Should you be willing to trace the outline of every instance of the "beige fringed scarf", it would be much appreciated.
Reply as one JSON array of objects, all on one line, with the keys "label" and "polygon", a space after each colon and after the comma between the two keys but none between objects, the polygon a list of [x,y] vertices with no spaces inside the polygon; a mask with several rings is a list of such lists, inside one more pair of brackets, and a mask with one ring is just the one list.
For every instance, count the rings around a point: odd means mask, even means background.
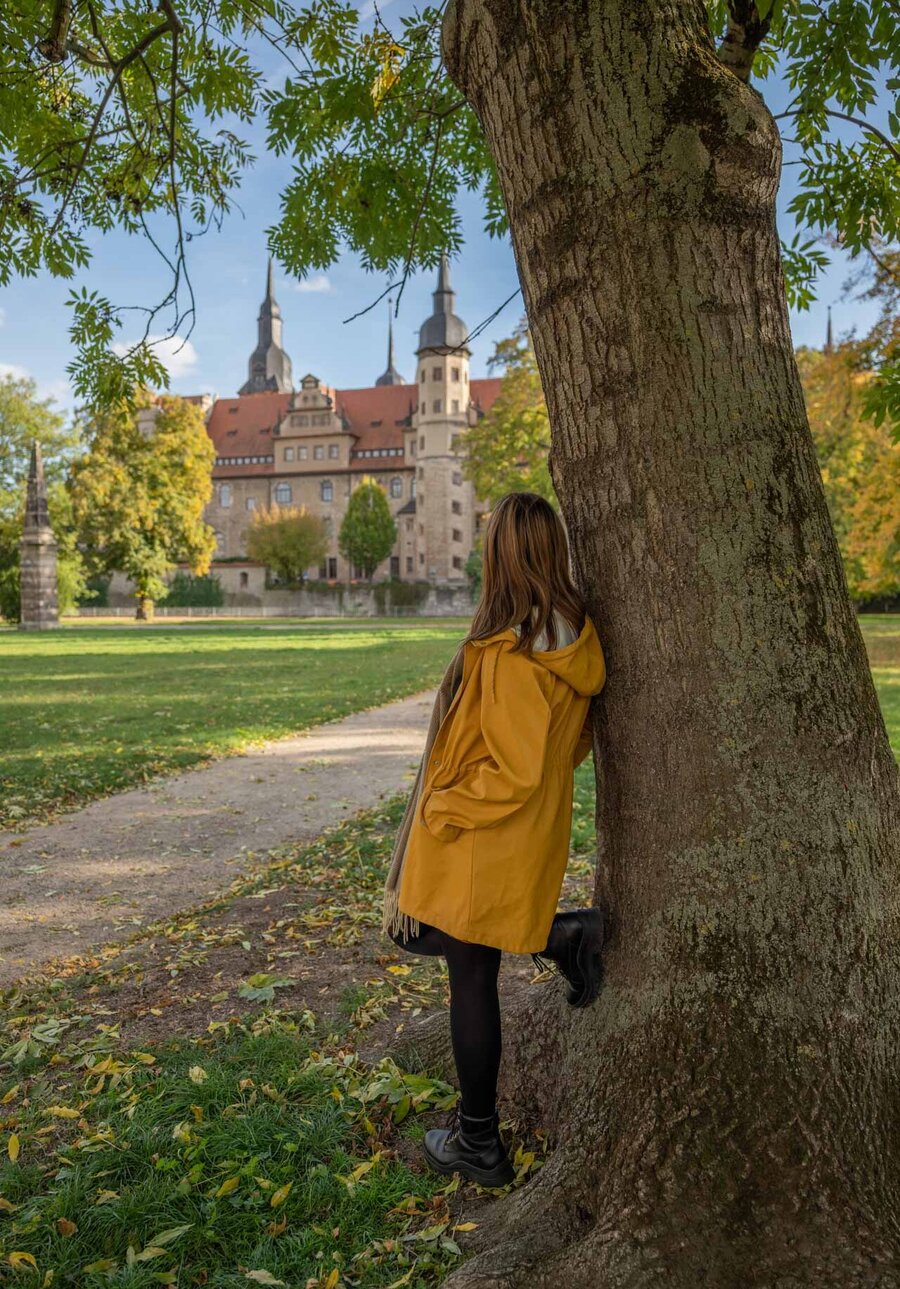
[{"label": "beige fringed scarf", "polygon": [[419,920],[401,912],[398,907],[399,888],[408,837],[432,747],[439,729],[448,711],[463,674],[465,650],[464,643],[459,646],[448,667],[438,689],[427,733],[425,746],[419,767],[395,841],[384,893],[382,928],[389,935],[400,934],[405,940],[419,934]]}]

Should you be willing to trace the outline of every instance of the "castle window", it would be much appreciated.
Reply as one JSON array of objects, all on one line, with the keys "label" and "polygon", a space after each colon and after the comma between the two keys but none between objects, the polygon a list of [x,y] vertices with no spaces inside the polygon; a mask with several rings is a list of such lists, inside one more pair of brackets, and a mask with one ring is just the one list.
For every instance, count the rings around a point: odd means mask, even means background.
[{"label": "castle window", "polygon": [[256,508],[256,498],[252,496],[248,496],[245,501],[245,507],[248,512],[253,512]]},{"label": "castle window", "polygon": [[424,553],[420,552],[419,553],[419,564],[422,565],[424,564]]},{"label": "castle window", "polygon": [[304,460],[308,458],[308,449],[306,445],[298,447],[298,459]]},{"label": "castle window", "polygon": [[292,489],[290,484],[286,483],[280,483],[275,486],[274,495],[275,502],[280,505],[286,505],[291,503],[292,499]]},{"label": "castle window", "polygon": [[[420,378],[421,382],[425,382],[426,378],[426,370],[423,368],[421,371]],[[236,410],[238,409],[233,409]]]},{"label": "castle window", "polygon": [[305,427],[308,423],[308,419],[306,415],[294,415],[292,418],[292,424],[296,427]]},{"label": "castle window", "polygon": [[451,502],[451,510],[453,514],[461,515],[462,511],[462,502],[455,500]]},{"label": "castle window", "polygon": [[314,445],[314,459],[324,459],[324,446],[320,444]]},{"label": "castle window", "polygon": [[457,556],[454,556],[452,562],[454,569],[461,570],[463,566],[461,557]]},{"label": "castle window", "polygon": [[451,437],[450,445],[450,449],[455,452],[459,450],[459,435],[454,433]]},{"label": "castle window", "polygon": [[413,558],[410,556],[406,556],[406,573],[413,573]]},{"label": "castle window", "polygon": [[293,447],[288,447],[285,449],[284,458],[287,463],[294,460],[295,451]]},{"label": "castle window", "polygon": [[434,367],[433,370],[432,377],[434,381],[442,381],[442,369],[439,367]]},{"label": "castle window", "polygon": [[323,480],[320,485],[320,492],[321,500],[329,502],[333,501],[333,482],[330,480]]},{"label": "castle window", "polygon": [[424,401],[421,404],[421,414],[424,414],[426,410],[426,405]]},{"label": "castle window", "polygon": [[416,497],[417,481],[414,476],[411,481],[410,490],[410,497]]},{"label": "castle window", "polygon": [[224,483],[219,486],[219,503],[221,507],[228,508],[232,505],[233,493],[232,485]]},{"label": "castle window", "polygon": [[239,584],[241,589],[247,588],[249,583],[249,576],[247,571],[241,571],[239,575]]},{"label": "castle window", "polygon": [[223,556],[227,553],[227,543],[225,534],[217,530],[213,532],[217,544],[216,555]]},{"label": "castle window", "polygon": [[452,540],[454,541],[461,542],[463,539],[462,531],[454,528],[452,531]]},{"label": "castle window", "polygon": [[335,443],[329,445],[329,458],[338,458],[340,449],[339,444]]},{"label": "castle window", "polygon": [[453,382],[458,382],[460,378],[460,368],[456,366],[451,368],[451,378]]},{"label": "castle window", "polygon": [[418,478],[421,479],[424,477],[424,467],[420,466],[418,468]]},{"label": "castle window", "polygon": [[454,471],[452,477],[452,481],[454,485],[461,485],[463,482],[463,477],[461,471]]},{"label": "castle window", "polygon": [[454,399],[452,402],[452,413],[458,414],[460,410],[460,405],[458,399]]},{"label": "castle window", "polygon": [[438,399],[433,400],[433,413],[441,413],[442,409],[442,400]]},{"label": "castle window", "polygon": [[419,441],[419,445],[420,449],[424,450],[425,446],[425,435],[421,435]]},{"label": "castle window", "polygon": [[390,493],[392,497],[398,497],[402,496],[402,482],[401,478],[396,476],[390,480]]}]

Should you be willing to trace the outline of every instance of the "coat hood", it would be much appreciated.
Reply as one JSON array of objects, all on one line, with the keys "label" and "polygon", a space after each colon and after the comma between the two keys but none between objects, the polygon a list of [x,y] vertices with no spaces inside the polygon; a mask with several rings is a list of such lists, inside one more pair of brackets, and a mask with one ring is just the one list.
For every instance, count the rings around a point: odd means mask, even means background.
[{"label": "coat hood", "polygon": [[[554,650],[536,650],[531,653],[532,660],[558,676],[567,683],[580,695],[589,696],[599,692],[605,683],[606,673],[605,660],[598,636],[590,617],[586,615],[584,625],[578,637],[570,643]],[[510,627],[489,637],[470,641],[473,646],[482,647],[507,639],[513,643],[519,638],[514,628]],[[493,695],[493,674],[498,651],[493,651],[486,656],[489,662],[488,684]]]}]

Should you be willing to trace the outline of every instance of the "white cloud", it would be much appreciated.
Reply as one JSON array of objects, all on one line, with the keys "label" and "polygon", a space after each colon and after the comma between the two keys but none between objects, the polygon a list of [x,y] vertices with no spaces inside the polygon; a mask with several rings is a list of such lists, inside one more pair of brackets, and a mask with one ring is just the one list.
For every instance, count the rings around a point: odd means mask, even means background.
[{"label": "white cloud", "polygon": [[0,377],[11,377],[17,380],[23,380],[28,378],[30,374],[25,368],[19,365],[0,362]]},{"label": "white cloud", "polygon": [[[376,10],[376,0],[363,0],[357,6],[359,19],[364,20],[375,16]],[[382,12],[395,2],[395,0],[377,0],[377,8],[379,12]]]},{"label": "white cloud", "polygon": [[[156,350],[157,355],[167,370],[172,379],[177,379],[191,373],[198,363],[198,354],[191,341],[175,336],[160,336],[152,334],[147,337],[148,344]],[[121,357],[127,353],[134,345],[120,342],[113,345],[114,352]]]},{"label": "white cloud", "polygon": [[315,293],[330,292],[332,288],[329,278],[324,274],[320,273],[304,280],[290,282],[291,288],[299,292],[308,293]]}]

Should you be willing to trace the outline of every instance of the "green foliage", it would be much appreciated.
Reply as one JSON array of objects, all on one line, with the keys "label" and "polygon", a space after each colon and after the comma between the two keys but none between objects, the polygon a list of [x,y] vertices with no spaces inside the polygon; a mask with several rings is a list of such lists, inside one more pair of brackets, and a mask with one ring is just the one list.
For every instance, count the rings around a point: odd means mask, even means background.
[{"label": "green foliage", "polygon": [[302,583],[309,567],[318,564],[326,555],[328,548],[328,535],[323,519],[309,512],[305,506],[299,507],[274,505],[256,510],[246,533],[246,548],[248,556],[276,574],[285,584]]},{"label": "green foliage", "polygon": [[539,493],[554,505],[558,505],[549,472],[550,425],[535,356],[524,319],[512,336],[497,343],[489,365],[505,368],[498,397],[485,416],[460,434],[460,445],[465,455],[462,464],[463,475],[472,482],[477,496],[492,505],[509,491],[531,491]]},{"label": "green foliage", "polygon": [[[351,0],[255,0],[251,10],[230,0],[185,0],[148,7],[143,0],[94,0],[90,6],[55,6],[25,0],[0,20],[0,284],[42,270],[70,279],[91,262],[91,232],[118,229],[149,239],[172,274],[171,289],[159,303],[146,302],[146,336],[121,357],[112,348],[123,314],[96,290],[76,289],[70,295],[76,356],[70,369],[77,395],[99,407],[131,400],[135,386],[162,387],[167,377],[148,339],[164,318],[169,335],[191,327],[194,311],[186,252],[189,239],[221,223],[253,158],[238,130],[263,120],[269,149],[293,161],[277,222],[268,230],[270,245],[289,271],[299,276],[329,266],[344,247],[358,253],[366,267],[404,277],[462,246],[460,196],[478,191],[488,232],[505,236],[509,224],[495,168],[475,113],[452,85],[442,67],[439,42],[443,5],[427,5],[366,30]],[[880,82],[895,96],[900,80],[889,72],[900,63],[900,28],[889,0],[761,1],[745,15],[750,26],[763,19],[753,73],[762,81],[777,69],[787,80],[792,99],[784,118],[799,149],[800,189],[791,207],[798,229],[784,253],[789,295],[798,308],[808,306],[824,257],[809,241],[810,234],[835,236],[852,254],[897,240],[899,113],[891,110],[883,133],[868,122]],[[285,79],[275,84],[255,52],[263,45],[280,49]],[[727,0],[708,0],[710,31],[719,40],[730,18]],[[849,144],[833,136],[838,120],[854,132]],[[898,399],[895,392],[881,404],[893,417]],[[158,240],[167,218],[172,246]]]},{"label": "green foliage", "polygon": [[338,545],[340,551],[353,567],[361,569],[365,577],[370,579],[377,566],[391,554],[397,539],[397,526],[392,516],[384,488],[369,476],[364,476],[351,494],[339,532]]},{"label": "green foliage", "polygon": [[39,399],[35,380],[28,378],[5,375],[0,377],[0,513],[8,514],[19,510],[24,496],[32,444],[37,440],[41,445],[46,483],[61,482],[80,441],[80,431],[76,424],[66,424],[65,415],[55,408],[53,399]]},{"label": "green foliage", "polygon": [[219,578],[213,575],[195,576],[178,570],[168,585],[164,599],[167,607],[221,607],[224,603],[224,592]]},{"label": "green foliage", "polygon": [[211,473],[215,452],[199,408],[181,398],[163,397],[144,411],[143,420],[126,405],[119,404],[94,417],[88,427],[90,437],[88,453],[72,466],[72,496],[80,541],[87,550],[97,571],[121,570],[134,582],[140,615],[148,604],[166,594],[165,575],[176,562],[187,562],[195,573],[206,573],[216,545],[213,531],[201,518],[212,491]]}]

